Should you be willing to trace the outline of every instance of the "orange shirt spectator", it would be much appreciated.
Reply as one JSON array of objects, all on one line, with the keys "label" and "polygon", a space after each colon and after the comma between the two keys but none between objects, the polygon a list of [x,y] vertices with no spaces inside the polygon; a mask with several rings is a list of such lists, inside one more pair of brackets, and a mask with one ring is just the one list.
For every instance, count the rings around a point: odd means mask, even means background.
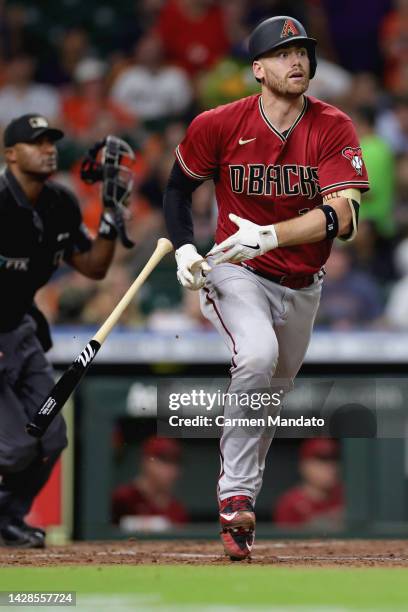
[{"label": "orange shirt spectator", "polygon": [[94,100],[90,101],[80,95],[74,94],[65,98],[63,102],[63,116],[64,124],[71,135],[80,139],[83,134],[88,132],[94,123],[97,117],[100,121],[104,117],[111,122],[113,118],[116,125],[121,127],[122,131],[134,124],[132,117],[118,105],[110,100]]},{"label": "orange shirt spectator", "polygon": [[75,71],[75,88],[72,94],[68,94],[63,100],[62,111],[64,127],[68,135],[75,139],[87,144],[105,137],[109,133],[122,133],[136,124],[135,117],[128,112],[119,104],[108,98],[105,91],[105,65],[97,59],[88,58],[80,62]]},{"label": "orange shirt spectator", "polygon": [[167,60],[182,67],[192,76],[214,64],[216,60],[228,53],[230,45],[224,21],[224,16],[219,4],[208,0],[169,0],[162,9],[158,20],[156,32],[162,40],[165,54]]}]

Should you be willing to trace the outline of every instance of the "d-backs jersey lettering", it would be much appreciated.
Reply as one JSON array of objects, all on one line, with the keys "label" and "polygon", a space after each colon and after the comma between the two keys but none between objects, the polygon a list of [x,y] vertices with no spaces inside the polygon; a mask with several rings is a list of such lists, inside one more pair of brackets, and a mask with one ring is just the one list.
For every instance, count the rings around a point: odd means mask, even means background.
[{"label": "d-backs jersey lettering", "polygon": [[[198,180],[214,179],[218,209],[218,220],[215,240],[218,244],[238,229],[228,218],[230,212],[261,225],[267,225],[291,219],[321,205],[324,195],[348,188],[355,188],[365,191],[369,188],[368,179],[356,133],[350,118],[338,109],[314,98],[305,96],[302,110],[290,129],[283,135],[271,123],[265,114],[261,95],[255,95],[205,112],[197,116],[190,125],[183,141],[176,149],[176,156],[181,167],[187,175]],[[332,241],[327,239],[317,243],[278,248],[252,260],[251,267],[267,274],[276,275],[303,275],[316,273],[329,257]]]}]

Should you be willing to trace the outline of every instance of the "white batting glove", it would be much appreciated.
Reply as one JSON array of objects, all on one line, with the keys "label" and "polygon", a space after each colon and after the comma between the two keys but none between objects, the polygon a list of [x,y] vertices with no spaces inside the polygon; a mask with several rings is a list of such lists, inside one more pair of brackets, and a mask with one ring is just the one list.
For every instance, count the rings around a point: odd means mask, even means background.
[{"label": "white batting glove", "polygon": [[254,258],[278,247],[278,241],[274,225],[265,226],[261,226],[240,217],[234,214],[229,214],[229,218],[239,227],[239,230],[221,243],[213,247],[207,255],[211,255],[220,254],[212,260],[216,264],[228,262],[237,263]]},{"label": "white batting glove", "polygon": [[197,252],[196,247],[192,244],[186,244],[175,251],[175,256],[177,264],[177,277],[179,282],[182,286],[191,290],[197,290],[202,288],[205,283],[205,276],[211,269],[210,267],[203,257]]}]

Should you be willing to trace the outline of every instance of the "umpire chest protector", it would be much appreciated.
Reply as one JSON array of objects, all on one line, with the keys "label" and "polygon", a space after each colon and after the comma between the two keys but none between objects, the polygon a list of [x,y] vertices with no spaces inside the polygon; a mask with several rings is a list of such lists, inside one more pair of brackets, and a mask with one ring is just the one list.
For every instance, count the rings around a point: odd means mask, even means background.
[{"label": "umpire chest protector", "polygon": [[91,247],[91,241],[82,223],[79,207],[74,196],[63,187],[51,182],[46,183],[35,206],[28,201],[18,182],[10,171],[6,170],[0,177],[0,278],[2,297],[0,304],[0,331],[9,331],[18,326],[24,316],[31,308],[36,291],[46,283],[62,261],[69,259],[73,252],[85,252]]}]

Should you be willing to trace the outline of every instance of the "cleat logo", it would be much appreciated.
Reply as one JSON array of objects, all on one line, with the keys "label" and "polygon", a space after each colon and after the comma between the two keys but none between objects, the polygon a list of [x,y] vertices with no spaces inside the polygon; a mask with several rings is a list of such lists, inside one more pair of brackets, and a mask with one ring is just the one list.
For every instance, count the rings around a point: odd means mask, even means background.
[{"label": "cleat logo", "polygon": [[225,513],[220,513],[220,517],[227,521],[231,521],[237,516],[238,512],[232,512],[234,513],[223,514]]}]

